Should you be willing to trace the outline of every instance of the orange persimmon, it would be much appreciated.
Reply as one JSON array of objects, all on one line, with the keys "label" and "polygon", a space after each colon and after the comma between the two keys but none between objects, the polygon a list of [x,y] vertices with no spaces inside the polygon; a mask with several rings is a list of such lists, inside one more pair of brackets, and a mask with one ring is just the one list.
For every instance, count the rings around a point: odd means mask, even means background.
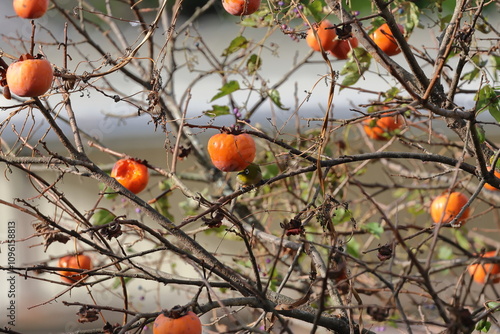
[{"label": "orange persimmon", "polygon": [[[481,264],[477,263],[475,264],[471,264],[468,268],[468,273],[472,276],[474,281],[481,284],[485,284],[487,276],[489,275],[489,280],[493,283],[500,283],[500,264],[496,263],[489,263]],[[483,258],[493,257],[497,256],[497,251],[490,251],[481,256]]]},{"label": "orange persimmon", "polygon": [[53,79],[53,70],[49,61],[45,59],[37,59],[30,55],[27,54],[20,57],[20,60],[9,65],[6,72],[6,81],[11,93],[21,97],[33,97],[42,95],[50,89]]},{"label": "orange persimmon", "polygon": [[159,314],[155,320],[153,326],[153,334],[202,334],[202,327],[201,322],[199,318],[195,313],[191,311],[187,311],[183,310],[180,306],[176,306],[170,311],[165,311]]},{"label": "orange persimmon", "polygon": [[356,37],[352,37],[346,40],[342,40],[338,39],[333,41],[333,46],[328,51],[339,60],[343,60],[348,58],[348,53],[349,53],[351,49],[356,48],[358,45],[358,41]]},{"label": "orange persimmon", "polygon": [[[499,189],[494,187],[488,183],[485,183],[484,186],[485,189],[492,191],[499,191]],[[494,171],[494,175],[498,178],[500,178],[500,172],[496,170]],[[491,170],[491,167],[488,167],[488,170]]]},{"label": "orange persimmon", "polygon": [[49,0],[13,0],[13,6],[14,10],[19,17],[27,19],[34,19],[42,17],[48,9]]},{"label": "orange persimmon", "polygon": [[148,183],[149,179],[149,172],[147,167],[143,164],[133,159],[127,158],[116,161],[114,165],[111,172],[110,176],[114,178],[123,186],[133,193],[136,194],[140,192],[145,189]]},{"label": "orange persimmon", "polygon": [[254,139],[249,135],[244,133],[240,134],[220,133],[213,136],[209,139],[207,147],[209,155],[215,167],[224,172],[242,171],[252,163],[256,155],[256,147]]},{"label": "orange persimmon", "polygon": [[[399,54],[401,51],[387,23],[385,23],[378,28],[372,35],[371,38],[380,49],[389,56],[393,56]],[[404,34],[404,27],[398,23],[399,30]]]},{"label": "orange persimmon", "polygon": [[60,271],[61,279],[65,282],[70,283],[74,283],[86,277],[87,275],[72,271],[68,269],[84,269],[88,270],[92,269],[92,262],[90,257],[86,255],[80,254],[78,255],[71,255],[65,256],[59,259],[58,266],[62,268],[67,268],[67,270]]},{"label": "orange persimmon", "polygon": [[257,11],[260,6],[261,0],[222,0],[223,8],[230,14],[236,16],[248,15],[252,14]]},{"label": "orange persimmon", "polygon": [[[464,205],[468,202],[468,198],[463,194],[459,192],[454,192],[450,193],[444,193],[435,198],[431,204],[430,212],[432,219],[435,223],[443,223],[445,224],[451,222],[458,214]],[[467,208],[463,213],[458,223],[463,224],[465,220],[469,217],[470,209],[471,208]]]},{"label": "orange persimmon", "polygon": [[395,130],[399,129],[404,125],[403,121],[402,116],[398,115],[394,116],[386,116],[386,114],[382,114],[380,118],[376,119],[374,118],[363,121],[363,128],[366,134],[371,138],[377,140],[387,140],[391,137]]},{"label": "orange persimmon", "polygon": [[[321,51],[320,42],[324,51],[328,51],[332,49],[334,45],[334,40],[337,36],[335,30],[332,23],[327,20],[323,20],[318,24],[312,25],[314,27],[309,29],[306,37],[306,41],[309,46],[315,51]],[[318,38],[314,35],[313,29],[315,30]],[[319,38],[319,43],[317,42]]]}]

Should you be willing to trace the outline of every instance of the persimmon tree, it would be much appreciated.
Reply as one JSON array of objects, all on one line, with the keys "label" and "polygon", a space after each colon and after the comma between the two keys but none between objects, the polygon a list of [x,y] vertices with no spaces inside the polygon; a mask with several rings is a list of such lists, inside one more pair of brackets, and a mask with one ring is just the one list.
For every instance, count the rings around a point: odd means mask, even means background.
[{"label": "persimmon tree", "polygon": [[[181,306],[201,316],[205,332],[294,333],[299,322],[312,334],[323,328],[336,333],[371,333],[374,326],[393,325],[409,333],[422,326],[429,332],[465,333],[497,326],[495,315],[499,305],[496,270],[485,274],[498,261],[500,219],[497,213],[500,183],[495,173],[500,151],[494,141],[500,120],[499,85],[499,1],[457,1],[452,8],[444,1],[371,0],[363,6],[331,0],[264,0],[254,14],[236,17],[225,13],[220,1],[208,0],[190,12],[187,1],[51,1],[46,14],[56,19],[50,26],[32,20],[29,40],[3,31],[2,80],[5,98],[9,97],[7,75],[9,66],[24,53],[51,61],[54,74],[51,90],[38,97],[3,99],[1,128],[2,142],[0,157],[5,184],[15,187],[8,175],[19,172],[29,180],[26,197],[0,199],[0,205],[18,210],[32,227],[32,237],[14,240],[17,248],[36,246],[48,254],[44,262],[0,267],[22,278],[61,288],[52,299],[78,311],[78,321],[91,324],[77,333],[146,333],[166,305],[138,303],[128,285],[138,282],[158,290],[157,302],[163,291],[175,289],[183,296]],[[131,114],[109,115],[116,122],[137,117],[164,140],[158,163],[116,148],[117,144],[80,126],[81,111],[95,100],[128,109]],[[207,151],[208,138],[221,132],[249,136],[256,142],[255,160],[247,162],[260,167],[259,179],[240,185],[234,179],[247,163],[223,172],[214,166]],[[148,168],[151,180],[145,190],[132,192],[109,174],[115,160],[128,159]],[[435,224],[428,213],[434,197],[455,192],[465,194],[467,201],[451,214],[445,211]],[[95,185],[90,208],[62,190],[63,184],[77,180]],[[205,34],[202,26],[220,20],[235,23],[223,50],[215,50],[213,44],[223,36]],[[60,257],[88,254],[93,265],[58,266]],[[289,64],[267,65],[273,58],[288,55],[293,44],[302,47]],[[334,51],[323,49],[347,41],[348,60],[337,60]],[[97,291],[112,290],[122,306],[100,302]],[[87,301],[72,301],[71,293],[83,288],[92,297]],[[203,91],[213,97],[200,111],[198,94]],[[311,50],[305,40],[310,27],[318,49]],[[482,268],[483,284],[474,281],[472,268]],[[383,51],[380,39],[393,44],[389,55]],[[335,34],[319,31],[329,19]],[[106,321],[110,314],[123,316],[120,324]],[[320,43],[321,36],[335,36],[333,43]],[[179,273],[174,264],[187,264],[190,269]],[[15,333],[19,329],[6,327],[0,332]],[[287,35],[288,44],[273,41]],[[171,193],[183,198],[173,202]],[[228,242],[235,247],[220,250]],[[53,134],[58,143],[46,140]],[[420,33],[426,40],[411,37]],[[36,305],[43,314],[44,304]]]}]

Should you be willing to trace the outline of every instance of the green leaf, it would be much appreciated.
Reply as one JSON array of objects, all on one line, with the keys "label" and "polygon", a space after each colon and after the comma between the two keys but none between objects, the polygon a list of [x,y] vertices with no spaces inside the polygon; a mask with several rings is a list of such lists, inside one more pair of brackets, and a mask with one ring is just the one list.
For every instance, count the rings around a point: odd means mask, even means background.
[{"label": "green leaf", "polygon": [[400,90],[396,87],[392,87],[384,93],[385,101],[389,101],[394,99],[400,92]]},{"label": "green leaf", "polygon": [[474,68],[472,71],[468,72],[463,75],[462,74],[461,80],[468,81],[469,83],[475,79],[478,78],[480,71],[478,68]]},{"label": "green leaf", "polygon": [[492,116],[496,121],[500,123],[500,94],[497,90],[496,92],[490,85],[486,85],[481,88],[475,96],[474,99],[476,102],[477,100],[476,109],[480,114],[483,110],[488,110]]},{"label": "green leaf", "polygon": [[167,218],[171,220],[174,220],[174,218],[170,212],[169,211],[170,208],[169,197],[168,195],[164,195],[158,199],[154,202],[153,207],[161,214]]},{"label": "green leaf", "polygon": [[407,1],[402,4],[402,8],[404,11],[406,21],[405,22],[405,34],[407,35],[411,33],[419,24],[420,9],[418,7],[415,3],[408,1]]},{"label": "green leaf", "polygon": [[356,63],[356,62],[351,61],[347,61],[344,65],[344,66],[339,73],[340,75],[344,75],[349,74],[353,72],[357,72],[358,67]]},{"label": "green leaf", "polygon": [[371,61],[371,57],[369,53],[365,49],[361,48],[355,48],[350,51],[350,55],[349,59],[345,64],[340,73],[342,75],[346,75],[342,82],[342,86],[351,86],[355,84],[363,75],[369,68]]},{"label": "green leaf", "polygon": [[487,301],[486,306],[490,309],[495,309],[500,307],[500,302],[492,301],[488,302]]},{"label": "green leaf", "polygon": [[254,13],[250,15],[242,16],[241,19],[238,23],[240,26],[256,28],[263,27],[270,27],[276,25],[276,13],[273,8],[272,12],[268,6],[261,6],[259,10]]},{"label": "green leaf", "polygon": [[383,234],[384,230],[380,223],[378,222],[371,222],[364,224],[362,227],[363,230],[365,230],[376,237],[378,240],[382,234]]},{"label": "green leaf", "polygon": [[500,56],[491,55],[490,58],[490,62],[492,69],[494,81],[497,82],[499,78],[500,66]]},{"label": "green leaf", "polygon": [[490,330],[491,326],[491,322],[487,321],[486,321],[482,329],[482,331],[486,333]]},{"label": "green leaf", "polygon": [[160,182],[158,186],[159,186],[160,191],[162,191],[163,192],[171,189],[173,185],[173,181],[170,180],[170,179],[166,179],[161,182]]},{"label": "green leaf", "polygon": [[387,22],[381,17],[379,16],[375,18],[371,21],[372,26],[370,30],[368,31],[368,35],[370,35],[381,26]]},{"label": "green leaf", "polygon": [[238,81],[233,80],[228,82],[223,86],[219,89],[219,93],[218,93],[212,98],[210,102],[232,93],[240,89],[240,87]]},{"label": "green leaf", "polygon": [[207,116],[212,117],[214,118],[222,115],[226,115],[230,114],[230,109],[228,106],[224,105],[223,106],[219,105],[212,105],[212,109],[203,111],[203,114]]},{"label": "green leaf", "polygon": [[[116,289],[121,286],[121,279],[117,277],[117,279],[116,277],[113,283],[112,288],[112,289]],[[134,278],[129,277],[125,277],[124,280],[125,284],[126,284]]]},{"label": "green leaf", "polygon": [[359,258],[360,254],[359,252],[360,248],[360,244],[353,238],[352,237],[346,245],[346,249],[348,254],[352,255],[354,257]]},{"label": "green leaf", "polygon": [[478,138],[479,139],[481,144],[485,142],[486,138],[485,132],[483,128],[479,126],[476,125],[475,127]]},{"label": "green leaf", "polygon": [[99,183],[99,188],[102,194],[103,192],[104,194],[104,198],[108,199],[112,199],[118,196],[118,193],[117,193],[112,189],[108,187],[103,183]]},{"label": "green leaf", "polygon": [[490,61],[492,65],[492,67],[496,70],[500,70],[500,56],[491,55],[490,57]]},{"label": "green leaf", "polygon": [[222,239],[226,233],[227,227],[223,225],[222,225],[219,227],[208,228],[202,232],[206,235],[216,235],[221,237]]},{"label": "green leaf", "polygon": [[477,55],[471,58],[473,62],[475,65],[473,70],[469,72],[464,74],[461,78],[463,80],[470,82],[478,78],[481,70],[483,68],[486,66],[487,62],[486,60],[483,60]]},{"label": "green leaf", "polygon": [[396,189],[392,194],[392,197],[395,198],[399,199],[402,198],[407,195],[408,191],[408,189],[402,188],[398,188],[400,189]]},{"label": "green leaf", "polygon": [[257,28],[258,27],[258,23],[254,17],[245,17],[240,23],[240,25],[247,27]]},{"label": "green leaf", "polygon": [[[460,246],[465,249],[469,249],[470,247],[470,243],[466,235],[467,233],[466,229],[463,226],[459,229],[453,229],[454,234],[457,241]],[[464,234],[465,232],[465,236]]]},{"label": "green leaf", "polygon": [[332,218],[331,218],[334,225],[337,225],[351,220],[352,216],[352,214],[349,210],[342,206],[340,206],[332,210]]},{"label": "green leaf", "polygon": [[324,16],[323,12],[323,8],[326,4],[325,5],[324,1],[315,0],[305,6],[305,7],[314,18],[315,22],[319,22],[322,20]]},{"label": "green leaf", "polygon": [[113,213],[106,209],[101,209],[97,211],[96,211],[92,217],[93,219],[93,225],[96,226],[104,225],[113,221],[116,217]]},{"label": "green leaf", "polygon": [[423,214],[427,212],[425,208],[421,205],[420,204],[416,204],[408,208],[408,212],[413,215],[416,216]]},{"label": "green leaf", "polygon": [[453,16],[451,15],[453,14],[449,14],[444,16],[439,20],[440,30],[441,31],[442,31],[447,27],[451,20]]},{"label": "green leaf", "polygon": [[[359,79],[362,76],[357,72],[353,72],[346,76],[345,76],[341,84],[344,86],[351,86],[355,84]],[[341,87],[340,90],[341,90],[345,87]]]},{"label": "green leaf", "polygon": [[290,108],[285,108],[281,102],[279,91],[275,89],[271,89],[268,91],[268,95],[274,104],[279,108],[283,110],[287,110]]},{"label": "green leaf", "polygon": [[266,165],[265,168],[262,169],[262,175],[264,179],[268,179],[274,177],[278,175],[280,171],[277,164],[268,164],[270,165]]},{"label": "green leaf", "polygon": [[440,246],[438,252],[438,259],[443,260],[449,260],[453,258],[454,256],[451,247],[445,246]]},{"label": "green leaf", "polygon": [[487,318],[483,318],[479,320],[476,325],[476,330],[484,332],[488,332],[491,327],[491,324],[488,320],[487,322]]},{"label": "green leaf", "polygon": [[249,42],[246,38],[242,36],[238,36],[231,41],[229,46],[225,49],[222,55],[224,56],[228,56],[233,53],[243,48],[247,47]]},{"label": "green leaf", "polygon": [[247,70],[249,74],[253,74],[260,68],[262,64],[262,60],[258,55],[254,54],[252,54],[249,58],[247,62]]}]

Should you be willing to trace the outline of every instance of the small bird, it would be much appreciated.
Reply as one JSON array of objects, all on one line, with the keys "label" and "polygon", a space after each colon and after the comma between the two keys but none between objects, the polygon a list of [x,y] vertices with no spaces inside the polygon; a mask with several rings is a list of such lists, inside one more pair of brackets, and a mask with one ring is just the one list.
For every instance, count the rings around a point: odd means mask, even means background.
[{"label": "small bird", "polygon": [[242,187],[248,187],[253,185],[257,185],[262,179],[262,174],[261,170],[259,166],[253,163],[249,164],[244,170],[238,173],[236,177],[238,182],[239,183],[240,183]]}]

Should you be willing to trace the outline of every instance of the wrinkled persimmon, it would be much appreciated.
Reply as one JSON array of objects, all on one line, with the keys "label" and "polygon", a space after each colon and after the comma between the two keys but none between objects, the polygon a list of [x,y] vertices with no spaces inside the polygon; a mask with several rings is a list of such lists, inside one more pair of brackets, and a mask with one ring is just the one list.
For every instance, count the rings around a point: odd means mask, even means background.
[{"label": "wrinkled persimmon", "polygon": [[146,188],[149,180],[149,172],[147,167],[143,164],[133,159],[126,158],[117,161],[114,165],[111,172],[110,176],[116,179],[119,183],[130,191],[135,194],[139,193]]},{"label": "wrinkled persimmon", "polygon": [[387,114],[382,114],[380,118],[376,119],[374,118],[363,121],[363,128],[366,134],[371,138],[377,140],[389,140],[396,130],[401,128],[404,124],[402,116],[398,115],[394,116],[387,116]]},{"label": "wrinkled persimmon", "polygon": [[[399,54],[401,51],[387,23],[385,23],[375,30],[371,37],[377,46],[385,53],[389,56],[393,56]],[[399,30],[404,34],[404,27],[398,23]]]},{"label": "wrinkled persimmon", "polygon": [[220,133],[211,137],[208,142],[207,149],[210,157],[215,167],[224,172],[241,171],[248,167],[253,161],[256,155],[256,147],[254,139],[249,135],[244,133],[242,134]]},{"label": "wrinkled persimmon", "polygon": [[261,0],[222,0],[223,8],[230,14],[236,16],[248,15],[252,14],[257,11],[260,6]]},{"label": "wrinkled persimmon", "polygon": [[[458,214],[464,206],[468,201],[468,197],[459,192],[454,192],[450,193],[444,193],[440,195],[433,200],[431,204],[430,211],[431,216],[434,223],[444,223],[442,224],[450,223]],[[470,208],[466,208],[460,218],[458,222],[459,224],[463,224],[465,220],[469,217]]]},{"label": "wrinkled persimmon", "polygon": [[81,254],[79,255],[71,255],[65,256],[59,259],[58,266],[62,268],[67,268],[67,270],[60,271],[61,279],[63,281],[71,284],[81,280],[87,276],[78,272],[71,271],[68,269],[84,269],[88,270],[92,269],[92,262],[90,257],[86,255]]},{"label": "wrinkled persimmon", "polygon": [[42,17],[46,13],[49,4],[49,0],[13,0],[13,6],[14,10],[19,17],[27,19],[34,19]]},{"label": "wrinkled persimmon", "polygon": [[53,79],[53,71],[52,66],[48,60],[44,59],[37,59],[30,55],[22,55],[20,60],[9,65],[6,72],[6,81],[11,93],[21,97],[34,97],[42,95],[50,89]]},{"label": "wrinkled persimmon", "polygon": [[[480,284],[485,284],[489,274],[489,281],[493,283],[500,283],[500,264],[496,263],[483,263],[485,264],[476,263],[474,264],[471,264],[468,268],[468,273],[472,276],[474,281]],[[489,251],[480,257],[485,258],[493,257],[497,256],[497,251]]]}]

